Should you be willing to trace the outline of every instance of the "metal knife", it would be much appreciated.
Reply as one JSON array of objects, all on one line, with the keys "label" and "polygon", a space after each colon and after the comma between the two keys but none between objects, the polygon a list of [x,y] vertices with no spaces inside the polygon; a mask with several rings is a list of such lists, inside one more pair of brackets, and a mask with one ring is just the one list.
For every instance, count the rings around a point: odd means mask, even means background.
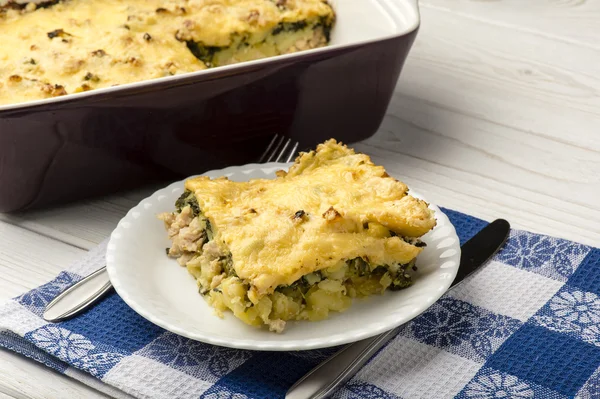
[{"label": "metal knife", "polygon": [[[350,344],[310,371],[293,385],[286,394],[285,399],[319,399],[326,398],[330,395],[341,385],[349,379],[384,345],[399,332],[399,327],[379,335]],[[510,231],[510,224],[505,219],[497,219],[485,227],[461,247],[461,259],[457,275],[450,288],[454,287],[485,263],[499,250],[506,240]]]}]

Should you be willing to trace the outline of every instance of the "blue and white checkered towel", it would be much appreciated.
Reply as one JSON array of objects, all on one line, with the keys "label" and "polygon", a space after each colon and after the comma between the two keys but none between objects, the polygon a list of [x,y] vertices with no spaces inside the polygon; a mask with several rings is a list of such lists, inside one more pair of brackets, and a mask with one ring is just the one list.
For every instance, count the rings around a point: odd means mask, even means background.
[{"label": "blue and white checkered towel", "polygon": [[[416,398],[525,399],[600,398],[600,249],[546,236],[513,230],[506,245],[491,262],[410,323],[351,380],[335,394],[336,398]],[[274,399],[283,397],[287,389],[306,372],[333,353],[335,349],[288,353],[280,352],[255,352],[217,347],[189,340],[163,330],[140,317],[114,293],[88,312],[72,320],[55,324],[45,322],[41,317],[45,305],[63,289],[103,264],[105,246],[101,246],[50,282],[0,306],[0,345],[34,359],[116,397],[236,399],[257,398]],[[458,231],[462,243],[484,226],[485,222],[457,212],[445,210]]]}]

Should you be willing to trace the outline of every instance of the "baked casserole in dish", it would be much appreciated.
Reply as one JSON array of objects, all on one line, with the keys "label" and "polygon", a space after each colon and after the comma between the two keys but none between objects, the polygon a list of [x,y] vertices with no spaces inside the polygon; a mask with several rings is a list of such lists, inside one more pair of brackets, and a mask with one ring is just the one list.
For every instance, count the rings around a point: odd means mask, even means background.
[{"label": "baked casserole in dish", "polygon": [[436,223],[433,212],[424,201],[410,196],[406,185],[388,175],[383,167],[374,165],[366,154],[358,154],[333,139],[318,146],[316,150],[301,154],[287,172],[279,171],[275,179],[256,179],[245,182],[232,182],[225,177],[213,179],[204,176],[186,180],[185,191],[176,203],[176,211],[159,215],[163,221],[173,244],[167,250],[168,256],[176,258],[196,278],[200,293],[219,312],[229,310],[242,321],[255,326],[267,325],[271,331],[282,332],[288,320],[321,320],[327,318],[330,311],[343,311],[351,305],[352,299],[404,288],[411,284],[411,273],[417,256],[425,244],[418,239],[432,229]]},{"label": "baked casserole in dish", "polygon": [[196,71],[208,68],[320,47],[327,44],[335,17],[331,6],[322,0],[135,0],[131,1],[109,0],[61,0],[41,4],[29,3],[25,6],[4,7],[0,16],[0,104],[5,104],[40,99]]},{"label": "baked casserole in dish", "polygon": [[29,0],[0,1],[0,40],[0,104],[0,212],[18,211],[100,195],[139,186],[158,179],[160,183],[227,166],[255,162],[276,133],[300,142],[302,148],[311,148],[334,135],[345,142],[357,142],[374,134],[382,122],[400,73],[420,25],[416,0],[286,0],[159,0],[81,0],[43,1],[34,7]]}]

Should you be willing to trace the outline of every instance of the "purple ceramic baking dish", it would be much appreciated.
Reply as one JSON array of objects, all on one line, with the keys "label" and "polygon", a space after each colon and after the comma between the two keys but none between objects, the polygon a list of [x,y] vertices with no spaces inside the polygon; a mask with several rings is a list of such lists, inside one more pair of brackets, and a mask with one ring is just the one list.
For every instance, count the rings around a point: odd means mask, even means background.
[{"label": "purple ceramic baking dish", "polygon": [[274,133],[284,134],[300,142],[304,149],[332,137],[347,142],[362,140],[374,134],[382,121],[404,62],[418,30],[419,22],[417,0],[340,0],[331,2],[336,11],[337,21],[329,47],[191,73],[43,100],[0,107],[0,212],[16,211],[58,202],[70,201],[140,185],[151,180],[180,178],[210,169],[256,161]]}]

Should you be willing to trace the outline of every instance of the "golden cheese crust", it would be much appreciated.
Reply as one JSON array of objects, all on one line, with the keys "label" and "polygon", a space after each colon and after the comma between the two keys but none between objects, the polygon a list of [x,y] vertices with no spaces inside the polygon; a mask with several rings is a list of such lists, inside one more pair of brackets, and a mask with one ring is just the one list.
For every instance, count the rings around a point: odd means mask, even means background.
[{"label": "golden cheese crust", "polygon": [[0,105],[45,98],[206,69],[208,67],[228,64],[318,47],[325,45],[334,19],[333,9],[323,0],[65,0],[38,8],[32,3],[23,8],[11,3],[3,8],[0,2]]},{"label": "golden cheese crust", "polygon": [[410,263],[423,249],[407,242],[403,237],[420,237],[435,226],[435,218],[427,203],[408,195],[406,185],[387,175],[383,167],[374,165],[367,155],[359,154],[333,139],[317,146],[317,150],[301,154],[287,173],[280,171],[274,180],[260,179],[244,182],[233,182],[225,178],[211,179],[205,176],[187,180],[184,187],[194,193],[203,214],[209,220],[216,243],[231,253],[233,267],[239,278],[250,283],[249,297],[255,300],[274,291],[276,287],[290,285],[303,276],[324,269],[333,269],[354,258],[362,258],[373,264],[386,265]]}]

